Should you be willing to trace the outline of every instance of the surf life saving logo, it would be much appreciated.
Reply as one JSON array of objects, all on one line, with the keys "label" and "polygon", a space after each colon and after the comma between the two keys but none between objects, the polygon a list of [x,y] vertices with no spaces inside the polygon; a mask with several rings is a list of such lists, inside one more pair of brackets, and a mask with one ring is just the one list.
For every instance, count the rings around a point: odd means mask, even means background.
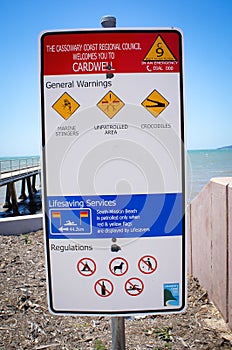
[{"label": "surf life saving logo", "polygon": [[165,42],[159,34],[152,46],[149,50],[145,57],[144,57],[143,61],[176,61],[176,59],[174,55],[171,51],[167,44]]},{"label": "surf life saving logo", "polygon": [[179,283],[168,283],[163,285],[163,290],[164,306],[168,306],[170,307],[175,306],[179,306]]}]

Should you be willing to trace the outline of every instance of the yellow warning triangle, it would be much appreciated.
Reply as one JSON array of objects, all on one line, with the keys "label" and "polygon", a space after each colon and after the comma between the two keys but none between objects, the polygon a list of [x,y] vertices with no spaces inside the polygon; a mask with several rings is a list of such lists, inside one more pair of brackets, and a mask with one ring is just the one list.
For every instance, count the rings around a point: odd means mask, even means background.
[{"label": "yellow warning triangle", "polygon": [[144,59],[144,61],[176,61],[176,59],[170,50],[167,45],[161,37],[160,34],[155,41],[147,54]]}]

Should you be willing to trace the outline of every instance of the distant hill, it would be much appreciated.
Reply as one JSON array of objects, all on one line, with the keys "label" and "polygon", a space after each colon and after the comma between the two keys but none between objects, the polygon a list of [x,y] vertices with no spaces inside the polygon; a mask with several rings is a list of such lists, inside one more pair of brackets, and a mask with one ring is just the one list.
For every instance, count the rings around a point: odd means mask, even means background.
[{"label": "distant hill", "polygon": [[217,148],[218,150],[223,149],[232,149],[232,145],[227,145],[229,146],[225,146],[223,147]]}]

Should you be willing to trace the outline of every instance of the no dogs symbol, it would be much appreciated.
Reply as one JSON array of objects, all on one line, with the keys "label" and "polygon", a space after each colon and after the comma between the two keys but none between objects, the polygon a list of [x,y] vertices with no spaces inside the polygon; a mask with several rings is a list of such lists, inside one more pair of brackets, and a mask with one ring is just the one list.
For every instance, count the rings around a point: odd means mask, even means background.
[{"label": "no dogs symbol", "polygon": [[109,269],[112,274],[116,276],[123,276],[128,270],[128,263],[124,258],[120,257],[117,257],[111,260],[109,265]]}]

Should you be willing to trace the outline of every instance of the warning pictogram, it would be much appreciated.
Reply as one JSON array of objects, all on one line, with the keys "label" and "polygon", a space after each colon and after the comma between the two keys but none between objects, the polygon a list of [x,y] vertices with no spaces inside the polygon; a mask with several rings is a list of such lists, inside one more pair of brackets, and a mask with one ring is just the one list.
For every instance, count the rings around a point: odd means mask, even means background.
[{"label": "warning pictogram", "polygon": [[65,92],[53,105],[52,108],[62,117],[66,120],[70,118],[73,113],[80,107],[79,103],[72,98],[69,94]]},{"label": "warning pictogram", "polygon": [[95,273],[96,269],[96,265],[95,261],[90,258],[82,258],[77,264],[77,269],[79,273],[83,276],[91,276]]},{"label": "warning pictogram", "polygon": [[141,258],[138,263],[138,267],[141,272],[145,274],[151,274],[155,272],[157,268],[158,264],[157,265],[157,261],[154,256],[146,255]]},{"label": "warning pictogram", "polygon": [[110,261],[109,268],[111,273],[116,276],[123,276],[128,270],[128,263],[124,258],[120,257],[116,257]]},{"label": "warning pictogram", "polygon": [[141,294],[143,292],[144,288],[144,284],[142,280],[138,278],[130,278],[130,279],[126,281],[125,285],[125,289],[126,293],[130,295],[131,296],[137,296]]},{"label": "warning pictogram", "polygon": [[124,105],[124,103],[111,91],[110,91],[98,102],[97,106],[110,118],[113,118],[119,111]]},{"label": "warning pictogram", "polygon": [[164,41],[160,35],[159,34],[157,38],[155,41],[147,54],[144,59],[144,61],[176,61],[176,59],[175,57]]},{"label": "warning pictogram", "polygon": [[140,104],[144,107],[155,117],[158,117],[161,112],[169,105],[169,103],[157,90],[153,90],[152,93]]},{"label": "warning pictogram", "polygon": [[94,286],[94,289],[98,296],[99,295],[101,297],[107,297],[111,295],[113,293],[114,287],[111,281],[107,279],[101,279],[97,281]]}]

